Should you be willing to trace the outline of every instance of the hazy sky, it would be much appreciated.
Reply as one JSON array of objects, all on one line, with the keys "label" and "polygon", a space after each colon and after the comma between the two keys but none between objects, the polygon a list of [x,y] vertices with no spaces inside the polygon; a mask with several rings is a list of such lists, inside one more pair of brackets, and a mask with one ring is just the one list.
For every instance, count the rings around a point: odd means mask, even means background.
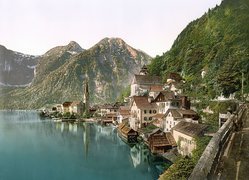
[{"label": "hazy sky", "polygon": [[220,4],[221,0],[0,0],[0,44],[5,46],[10,49],[29,54],[39,55],[44,53],[51,48],[55,46],[68,44],[72,40],[78,42],[83,48],[88,49],[105,37],[119,37],[135,48],[143,50],[152,56],[160,55],[170,49],[177,36],[186,26],[190,22],[203,15],[208,9],[216,6],[216,4]]}]

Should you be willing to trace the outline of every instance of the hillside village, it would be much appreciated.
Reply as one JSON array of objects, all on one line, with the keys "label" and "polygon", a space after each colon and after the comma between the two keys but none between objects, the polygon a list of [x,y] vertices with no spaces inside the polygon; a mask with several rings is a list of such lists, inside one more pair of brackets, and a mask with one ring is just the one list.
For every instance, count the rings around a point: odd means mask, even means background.
[{"label": "hillside village", "polygon": [[177,73],[170,73],[167,78],[165,84],[161,77],[149,75],[147,67],[144,64],[139,73],[134,75],[132,82],[130,86],[131,90],[130,96],[125,98],[124,102],[120,103],[97,105],[90,107],[89,97],[88,82],[84,84],[84,96],[83,101],[64,102],[63,104],[58,104],[52,107],[49,114],[53,117],[54,121],[58,122],[62,121],[69,122],[85,121],[85,119],[80,117],[96,117],[90,120],[102,123],[104,125],[114,124],[117,128],[119,136],[126,142],[132,144],[142,141],[148,146],[152,153],[161,154],[170,153],[177,154],[177,152],[183,155],[191,156],[196,146],[195,138],[204,136],[208,126],[199,123],[200,117],[191,107],[190,99],[182,93],[181,84],[184,83],[184,79]]}]

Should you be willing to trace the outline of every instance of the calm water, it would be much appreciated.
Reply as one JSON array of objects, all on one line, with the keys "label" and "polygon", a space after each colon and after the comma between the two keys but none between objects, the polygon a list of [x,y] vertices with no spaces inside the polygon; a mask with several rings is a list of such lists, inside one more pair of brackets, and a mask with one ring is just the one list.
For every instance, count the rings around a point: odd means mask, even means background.
[{"label": "calm water", "polygon": [[0,111],[0,180],[68,180],[89,179],[93,180],[102,179],[126,179],[138,179],[144,180],[157,179],[159,174],[162,169],[162,159],[158,158],[152,157],[147,149],[142,145],[138,145],[131,147],[122,142],[117,135],[116,130],[111,127],[104,127],[94,124],[85,123],[80,125],[63,123],[55,123],[48,120],[41,120],[36,112],[26,112],[18,111],[12,112]]}]

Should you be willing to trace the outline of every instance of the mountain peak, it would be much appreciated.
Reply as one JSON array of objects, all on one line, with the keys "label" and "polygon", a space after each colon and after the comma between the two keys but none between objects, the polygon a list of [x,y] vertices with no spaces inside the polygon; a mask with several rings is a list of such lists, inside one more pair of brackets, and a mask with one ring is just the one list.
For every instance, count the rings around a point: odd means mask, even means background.
[{"label": "mountain peak", "polygon": [[68,50],[78,52],[78,53],[83,51],[84,50],[78,43],[74,41],[70,41],[70,42],[67,46]]}]

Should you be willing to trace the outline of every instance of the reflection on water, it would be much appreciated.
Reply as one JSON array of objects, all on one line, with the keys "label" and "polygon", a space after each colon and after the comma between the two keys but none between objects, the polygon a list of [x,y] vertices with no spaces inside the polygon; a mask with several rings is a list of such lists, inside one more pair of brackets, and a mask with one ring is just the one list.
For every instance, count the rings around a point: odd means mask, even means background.
[{"label": "reflection on water", "polygon": [[91,123],[74,124],[66,123],[53,123],[55,122],[40,119],[36,112],[5,112],[1,111],[0,116],[0,179],[32,179],[110,179],[157,179],[159,172],[157,166],[165,161],[156,159],[150,155],[149,150],[142,144],[138,144],[132,147],[130,147],[119,138],[115,129],[111,126],[103,127],[99,125]]}]

